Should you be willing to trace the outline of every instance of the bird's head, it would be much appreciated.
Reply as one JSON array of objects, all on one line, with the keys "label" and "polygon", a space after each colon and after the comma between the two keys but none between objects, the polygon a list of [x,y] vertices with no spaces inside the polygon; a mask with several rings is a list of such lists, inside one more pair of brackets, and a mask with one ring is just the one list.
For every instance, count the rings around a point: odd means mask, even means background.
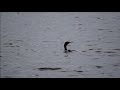
[{"label": "bird's head", "polygon": [[67,41],[67,43],[74,43],[71,41]]}]

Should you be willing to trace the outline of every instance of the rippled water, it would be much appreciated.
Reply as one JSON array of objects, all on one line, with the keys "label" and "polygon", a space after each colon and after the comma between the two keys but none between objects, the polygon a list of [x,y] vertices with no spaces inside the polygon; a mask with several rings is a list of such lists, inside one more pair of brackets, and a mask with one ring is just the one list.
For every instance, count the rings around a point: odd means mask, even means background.
[{"label": "rippled water", "polygon": [[[1,67],[0,65],[1,73],[1,77],[4,78],[21,78],[19,77],[25,78],[27,77],[32,78],[104,78],[106,77],[111,78],[115,78],[120,77],[120,12],[18,12],[20,13],[14,12],[3,12],[5,13],[0,13],[1,17],[1,57],[0,55],[1,61]],[[64,53],[64,41],[70,41],[74,42],[68,45],[68,49],[73,50],[72,52]]]}]

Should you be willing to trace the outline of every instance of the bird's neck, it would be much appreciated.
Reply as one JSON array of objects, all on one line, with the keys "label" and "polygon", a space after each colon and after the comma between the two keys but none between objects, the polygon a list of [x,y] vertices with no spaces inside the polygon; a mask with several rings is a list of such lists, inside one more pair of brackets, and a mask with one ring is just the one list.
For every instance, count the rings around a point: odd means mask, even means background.
[{"label": "bird's neck", "polygon": [[64,49],[67,50],[67,48],[68,47],[64,46]]}]

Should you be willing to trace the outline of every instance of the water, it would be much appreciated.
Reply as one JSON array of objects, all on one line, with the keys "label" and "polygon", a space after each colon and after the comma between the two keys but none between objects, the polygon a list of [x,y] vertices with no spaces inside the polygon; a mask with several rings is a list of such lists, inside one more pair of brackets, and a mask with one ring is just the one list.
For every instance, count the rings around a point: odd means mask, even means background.
[{"label": "water", "polygon": [[[111,78],[116,78],[120,77],[120,12],[18,12],[20,13],[14,12],[1,12],[1,58],[1,77],[4,78],[27,78],[25,77],[32,78],[106,78],[104,77]],[[70,41],[74,42],[68,45],[68,49],[76,51],[68,53],[64,53],[64,42]]]}]

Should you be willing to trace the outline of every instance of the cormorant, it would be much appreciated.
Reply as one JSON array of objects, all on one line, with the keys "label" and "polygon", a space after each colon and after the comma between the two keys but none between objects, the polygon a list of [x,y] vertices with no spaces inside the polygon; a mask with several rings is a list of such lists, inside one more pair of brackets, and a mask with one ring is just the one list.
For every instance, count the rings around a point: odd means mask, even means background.
[{"label": "cormorant", "polygon": [[66,41],[64,44],[64,49],[65,53],[70,52],[71,52],[71,50],[67,50],[67,46],[70,42],[71,43],[73,42]]}]

